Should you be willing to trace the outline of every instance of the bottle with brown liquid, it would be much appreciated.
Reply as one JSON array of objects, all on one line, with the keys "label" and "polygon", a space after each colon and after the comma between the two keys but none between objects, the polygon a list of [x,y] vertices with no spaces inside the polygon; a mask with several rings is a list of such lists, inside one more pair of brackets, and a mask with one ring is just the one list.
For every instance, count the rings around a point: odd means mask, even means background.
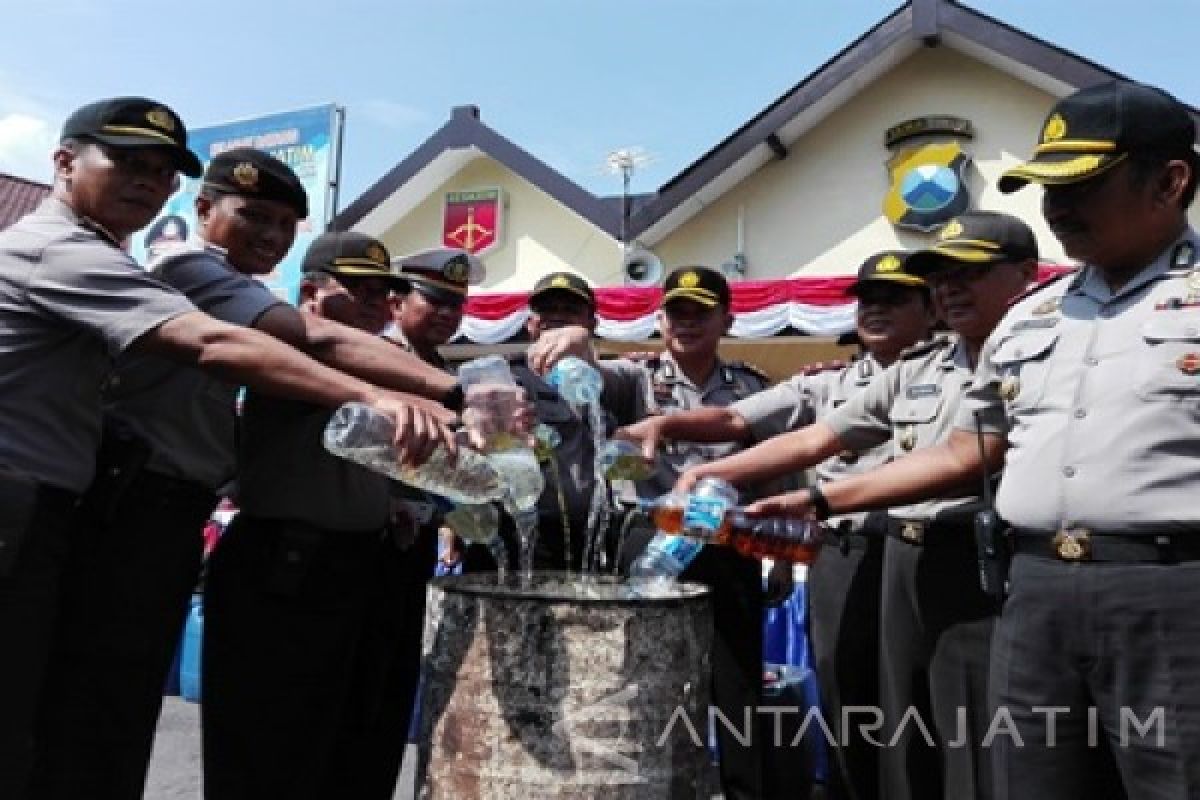
[{"label": "bottle with brown liquid", "polygon": [[671,493],[644,503],[642,507],[661,534],[687,537],[705,543],[731,547],[741,554],[757,558],[768,558],[795,563],[809,564],[815,559],[821,545],[823,530],[817,522],[788,518],[751,519],[736,506],[737,492],[730,484],[719,479],[707,478],[698,483],[691,494]]}]

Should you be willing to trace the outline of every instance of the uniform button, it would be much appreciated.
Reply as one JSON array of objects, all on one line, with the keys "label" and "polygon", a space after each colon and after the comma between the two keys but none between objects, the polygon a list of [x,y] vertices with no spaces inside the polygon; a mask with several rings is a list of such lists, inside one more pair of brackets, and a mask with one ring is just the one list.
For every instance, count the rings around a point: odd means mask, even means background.
[{"label": "uniform button", "polygon": [[108,475],[115,477],[121,474],[121,468],[116,466],[108,468]]},{"label": "uniform button", "polygon": [[1077,419],[1083,419],[1087,414],[1086,410],[1082,409],[1076,409],[1073,416]]},{"label": "uniform button", "polygon": [[1085,361],[1086,366],[1097,366],[1099,362],[1095,357],[1088,357]]},{"label": "uniform button", "polygon": [[1075,476],[1075,469],[1069,466],[1062,469],[1063,475],[1069,478]]}]

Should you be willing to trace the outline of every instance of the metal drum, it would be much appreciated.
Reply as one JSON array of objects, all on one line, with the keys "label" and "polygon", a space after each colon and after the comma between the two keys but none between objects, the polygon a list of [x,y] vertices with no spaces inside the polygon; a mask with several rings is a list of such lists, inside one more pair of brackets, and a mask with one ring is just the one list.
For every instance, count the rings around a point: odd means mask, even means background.
[{"label": "metal drum", "polygon": [[715,782],[706,747],[712,626],[708,590],[695,584],[676,584],[663,588],[605,577],[539,572],[525,578],[484,573],[433,579],[429,591],[418,771],[419,796],[431,800],[466,800],[470,798],[547,798],[598,799],[711,798]]}]

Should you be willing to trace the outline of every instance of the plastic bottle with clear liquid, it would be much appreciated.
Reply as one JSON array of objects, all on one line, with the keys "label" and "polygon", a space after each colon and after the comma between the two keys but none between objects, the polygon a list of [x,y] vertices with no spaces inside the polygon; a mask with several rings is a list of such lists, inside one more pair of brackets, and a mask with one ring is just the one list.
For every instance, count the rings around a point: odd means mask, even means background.
[{"label": "plastic bottle with clear liquid", "polygon": [[598,370],[588,362],[575,356],[568,356],[559,360],[551,369],[546,377],[546,382],[557,389],[562,397],[571,405],[580,406],[598,403],[603,390],[603,380]]},{"label": "plastic bottle with clear liquid", "polygon": [[820,525],[810,521],[785,518],[750,519],[737,506],[738,493],[728,482],[707,477],[696,484],[691,494],[671,493],[642,504],[643,511],[649,515],[657,530],[655,536],[630,570],[633,577],[676,578],[696,556],[705,544],[731,547],[743,555],[806,564],[814,561],[822,540]]},{"label": "plastic bottle with clear liquid", "polygon": [[395,424],[391,418],[362,403],[347,403],[336,410],[327,424],[323,436],[324,446],[330,453],[412,486],[444,497],[456,503],[479,504],[501,499],[506,493],[498,471],[483,456],[466,448],[459,448],[456,460],[452,462],[445,448],[438,448],[423,465],[414,466],[401,462],[393,443]]},{"label": "plastic bottle with clear liquid", "polygon": [[513,512],[529,512],[535,509],[545,486],[544,476],[533,449],[526,445],[523,437],[512,433],[511,422],[524,393],[513,376],[507,362],[503,357],[493,355],[473,360],[460,366],[458,373],[460,382],[464,389],[465,407],[472,411],[468,424],[478,425],[485,443],[484,453],[488,461],[499,474],[506,489],[505,505]]}]

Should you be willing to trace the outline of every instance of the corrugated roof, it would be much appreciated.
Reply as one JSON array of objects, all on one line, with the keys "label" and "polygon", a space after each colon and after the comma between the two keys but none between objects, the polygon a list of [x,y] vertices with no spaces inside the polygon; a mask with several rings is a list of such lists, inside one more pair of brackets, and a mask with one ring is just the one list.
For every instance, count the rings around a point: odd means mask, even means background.
[{"label": "corrugated roof", "polygon": [[3,230],[34,209],[51,192],[51,186],[22,178],[0,173],[0,230]]}]

